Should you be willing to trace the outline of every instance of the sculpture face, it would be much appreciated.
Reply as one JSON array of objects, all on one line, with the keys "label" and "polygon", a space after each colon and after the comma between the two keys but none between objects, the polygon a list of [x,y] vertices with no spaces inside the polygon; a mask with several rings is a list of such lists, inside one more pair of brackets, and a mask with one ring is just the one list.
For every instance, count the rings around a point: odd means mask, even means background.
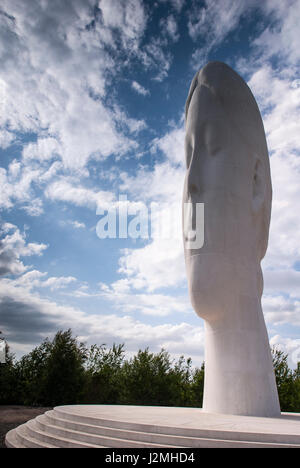
[{"label": "sculpture face", "polygon": [[[271,184],[268,154],[262,121],[254,97],[245,82],[228,65],[214,62],[208,64],[197,74],[192,83],[186,107],[186,137],[185,146],[187,171],[184,188],[183,203],[191,202],[194,208],[188,211],[190,220],[184,211],[183,221],[184,247],[190,298],[196,313],[205,320],[205,375],[203,405],[204,411],[218,413],[240,414],[256,416],[279,416],[280,409],[267,332],[261,307],[262,279],[260,264],[267,247],[271,205]],[[190,250],[189,231],[194,231],[197,225],[195,203],[204,203],[204,245],[198,249]]]},{"label": "sculpture face", "polygon": [[[271,187],[267,153],[263,127],[255,101],[248,87],[236,73],[224,64],[212,62],[199,72],[192,85],[187,107],[185,149],[187,170],[184,188],[183,202],[204,203],[205,214],[204,233],[204,246],[198,250],[185,249],[185,255],[189,288],[192,303],[198,315],[208,320],[214,320],[223,314],[230,314],[233,309],[231,302],[237,294],[249,293],[253,296],[260,296],[262,291],[262,279],[260,269],[260,261],[266,250],[270,215]],[[251,133],[255,133],[255,140],[251,141]]]}]

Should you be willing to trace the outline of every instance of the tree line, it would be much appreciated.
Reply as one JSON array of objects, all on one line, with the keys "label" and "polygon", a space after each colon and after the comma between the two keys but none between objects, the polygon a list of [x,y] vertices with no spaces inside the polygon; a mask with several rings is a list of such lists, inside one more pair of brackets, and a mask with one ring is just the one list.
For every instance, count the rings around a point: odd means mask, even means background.
[{"label": "tree line", "polygon": [[[103,404],[148,405],[202,407],[205,367],[204,362],[200,368],[193,367],[191,359],[182,356],[177,360],[172,359],[169,353],[163,349],[157,353],[150,352],[148,348],[138,351],[132,358],[126,358],[124,345],[114,345],[110,348],[103,344],[88,347],[77,340],[70,330],[57,332],[53,340],[47,339],[19,360],[15,359],[8,349],[6,363],[0,365],[0,404],[7,404],[37,406],[51,406],[73,404]],[[296,370],[289,369],[288,356],[279,350],[273,349],[273,361],[282,411],[300,412],[300,362]]]}]

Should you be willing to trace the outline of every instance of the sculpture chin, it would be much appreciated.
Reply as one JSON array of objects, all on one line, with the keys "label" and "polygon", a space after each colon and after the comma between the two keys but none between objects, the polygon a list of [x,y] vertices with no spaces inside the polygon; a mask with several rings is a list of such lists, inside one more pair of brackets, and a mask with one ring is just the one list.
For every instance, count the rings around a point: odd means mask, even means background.
[{"label": "sculpture chin", "polygon": [[256,298],[260,300],[263,288],[263,279],[260,264],[254,261],[250,261],[240,262],[228,255],[217,253],[202,253],[192,254],[191,251],[185,251],[185,258],[190,299],[193,307],[198,316],[210,323],[221,321],[224,316],[230,317],[232,311],[236,309],[236,303],[239,297],[244,295],[248,297]]},{"label": "sculpture chin", "polygon": [[198,316],[207,321],[214,321],[218,319],[223,312],[223,299],[228,295],[228,282],[224,282],[224,275],[228,278],[229,266],[228,262],[222,261],[219,254],[198,254],[194,255],[186,254],[186,265],[188,282],[190,299],[193,307]]}]

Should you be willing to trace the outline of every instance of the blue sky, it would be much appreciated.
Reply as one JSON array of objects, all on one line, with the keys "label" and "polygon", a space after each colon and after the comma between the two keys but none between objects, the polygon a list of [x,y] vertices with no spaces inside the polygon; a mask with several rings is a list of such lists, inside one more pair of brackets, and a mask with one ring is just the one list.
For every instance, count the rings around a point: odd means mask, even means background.
[{"label": "blue sky", "polygon": [[101,216],[96,211],[120,207],[119,195],[127,196],[127,208],[134,214],[156,202],[158,215],[171,211],[179,224],[184,171],[184,107],[191,81],[196,71],[211,60],[221,60],[233,67],[249,84],[262,112],[270,155],[273,186],[273,206],[269,248],[263,263],[265,283],[263,306],[271,343],[287,351],[293,366],[300,357],[300,289],[299,202],[300,198],[299,105],[300,87],[299,66],[299,40],[300,2],[284,0],[225,0],[219,1],[151,0],[2,0],[0,10],[0,282],[0,327],[14,352],[19,356],[59,329],[72,328],[77,336],[88,343],[124,343],[129,354],[148,346],[154,352],[164,347],[174,356],[191,356],[198,366],[204,358],[204,323],[194,314],[188,299],[181,237],[138,239],[99,239],[95,229]]}]

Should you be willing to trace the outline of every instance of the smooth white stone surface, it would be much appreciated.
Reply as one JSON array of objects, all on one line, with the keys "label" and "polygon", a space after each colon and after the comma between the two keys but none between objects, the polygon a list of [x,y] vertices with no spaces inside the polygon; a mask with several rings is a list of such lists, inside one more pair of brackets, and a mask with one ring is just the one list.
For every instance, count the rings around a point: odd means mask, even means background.
[{"label": "smooth white stone surface", "polygon": [[[267,332],[261,306],[261,297],[263,289],[263,281],[260,263],[267,249],[271,208],[272,192],[268,152],[262,120],[255,100],[249,88],[240,76],[224,63],[211,62],[198,72],[192,82],[186,106],[186,130],[185,151],[187,168],[184,188],[183,203],[193,203],[193,212],[197,203],[204,203],[204,246],[196,250],[189,250],[186,234],[189,227],[183,225],[186,268],[191,302],[196,312],[205,322],[206,339],[205,348],[205,382],[203,407],[207,412],[257,416],[279,416],[280,410]],[[189,219],[190,228],[195,227],[195,220]]]},{"label": "smooth white stone surface", "polygon": [[192,408],[98,405],[77,405],[71,406],[58,407],[28,422],[9,432],[6,437],[7,446],[16,448],[27,447],[63,448],[142,447],[209,447],[256,448],[295,447],[300,448],[300,414],[284,414],[277,418],[269,418],[251,417],[217,414],[209,414],[200,409]]}]

